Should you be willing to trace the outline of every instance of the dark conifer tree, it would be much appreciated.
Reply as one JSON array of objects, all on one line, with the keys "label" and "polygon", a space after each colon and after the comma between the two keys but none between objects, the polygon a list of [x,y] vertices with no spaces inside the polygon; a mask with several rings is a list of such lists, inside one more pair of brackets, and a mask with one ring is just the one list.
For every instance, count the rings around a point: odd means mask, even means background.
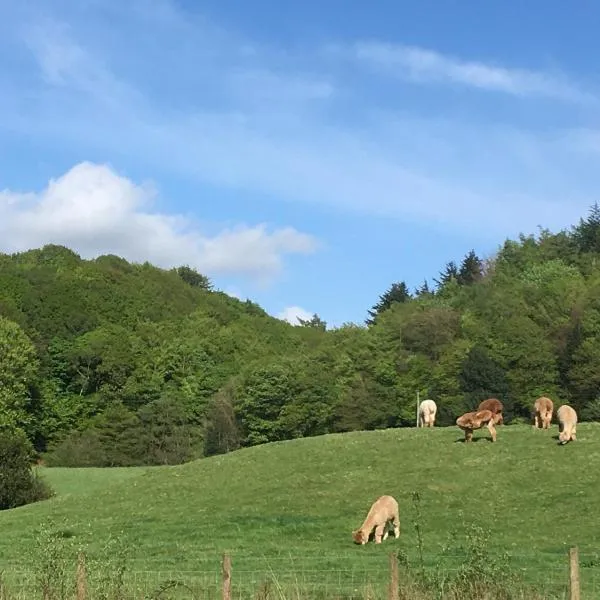
[{"label": "dark conifer tree", "polygon": [[365,322],[369,325],[374,324],[376,317],[384,311],[388,309],[395,303],[403,303],[408,301],[411,297],[410,292],[405,282],[403,281],[398,283],[394,283],[384,294],[380,296],[379,300],[368,312],[370,316]]},{"label": "dark conifer tree", "polygon": [[600,252],[600,207],[597,202],[590,208],[587,219],[581,218],[579,223],[573,230],[573,238],[580,252]]},{"label": "dark conifer tree", "polygon": [[416,297],[421,297],[431,295],[433,295],[434,292],[429,287],[428,281],[425,279],[423,283],[420,287],[416,288],[415,293]]},{"label": "dark conifer tree", "polygon": [[440,272],[440,279],[434,279],[434,281],[437,285],[439,289],[452,280],[458,280],[458,267],[454,261],[449,261],[446,265],[444,271]]},{"label": "dark conifer tree", "polygon": [[462,262],[457,276],[457,280],[460,285],[470,285],[481,279],[482,275],[482,261],[479,259],[474,250],[471,250],[465,257]]}]

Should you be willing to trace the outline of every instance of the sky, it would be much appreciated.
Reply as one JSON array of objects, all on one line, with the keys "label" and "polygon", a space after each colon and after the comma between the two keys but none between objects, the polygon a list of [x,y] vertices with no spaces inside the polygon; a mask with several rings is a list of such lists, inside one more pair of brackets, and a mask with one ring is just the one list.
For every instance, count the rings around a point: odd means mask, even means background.
[{"label": "sky", "polygon": [[209,276],[217,288],[242,299],[250,298],[275,316],[294,323],[315,313],[333,327],[349,322],[362,323],[380,295],[394,282],[405,281],[411,289],[436,277],[450,259],[459,262],[473,248],[481,258],[492,256],[505,239],[547,228],[557,231],[575,224],[598,199],[600,146],[600,76],[595,59],[600,51],[600,5],[589,0],[480,3],[473,0],[355,0],[309,0],[287,3],[265,0],[0,0],[0,252],[16,252],[50,243],[67,245],[86,259],[109,253],[167,268],[186,264]]}]

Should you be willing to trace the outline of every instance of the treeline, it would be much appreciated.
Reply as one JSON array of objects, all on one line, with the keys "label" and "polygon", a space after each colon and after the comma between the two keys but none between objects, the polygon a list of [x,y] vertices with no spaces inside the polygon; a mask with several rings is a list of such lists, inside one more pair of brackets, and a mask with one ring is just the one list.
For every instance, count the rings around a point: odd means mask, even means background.
[{"label": "treeline", "polygon": [[98,465],[171,464],[248,445],[331,432],[414,425],[416,393],[435,399],[439,407],[438,423],[449,424],[485,397],[499,396],[507,408],[506,420],[529,418],[533,400],[543,394],[574,405],[582,419],[600,419],[600,209],[596,205],[576,227],[557,233],[546,231],[505,242],[494,257],[483,261],[471,250],[458,265],[450,261],[436,280],[412,292],[403,281],[392,284],[369,311],[365,324],[348,324],[328,331],[318,315],[296,327],[271,317],[253,302],[243,302],[213,289],[209,279],[186,266],[166,271],[147,264],[133,264],[113,255],[86,261],[67,248],[53,245],[13,255],[0,255],[0,428],[22,430],[50,465]]}]

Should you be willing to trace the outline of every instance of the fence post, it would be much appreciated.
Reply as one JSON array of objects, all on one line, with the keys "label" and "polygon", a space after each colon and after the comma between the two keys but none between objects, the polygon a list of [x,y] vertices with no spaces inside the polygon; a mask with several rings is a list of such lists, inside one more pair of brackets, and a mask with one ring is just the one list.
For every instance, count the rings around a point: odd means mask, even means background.
[{"label": "fence post", "polygon": [[231,558],[229,554],[225,553],[223,556],[222,567],[222,596],[223,600],[231,600]]},{"label": "fence post", "polygon": [[570,588],[570,600],[580,600],[580,587],[579,566],[578,547],[571,547],[569,553],[569,566]]},{"label": "fence post", "polygon": [[399,581],[398,564],[397,555],[394,551],[389,554],[389,564],[390,574],[389,583],[388,600],[399,600]]},{"label": "fence post", "polygon": [[85,555],[82,551],[78,555],[77,569],[76,574],[76,596],[77,600],[86,600],[87,594],[86,595],[87,587],[86,567],[85,562]]}]

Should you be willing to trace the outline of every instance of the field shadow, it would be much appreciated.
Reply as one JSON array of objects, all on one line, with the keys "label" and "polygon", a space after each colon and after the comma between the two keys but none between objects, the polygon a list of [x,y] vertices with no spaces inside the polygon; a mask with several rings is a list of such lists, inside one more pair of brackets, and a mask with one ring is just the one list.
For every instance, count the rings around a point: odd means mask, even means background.
[{"label": "field shadow", "polygon": [[[485,441],[492,442],[491,438],[485,437],[479,437],[475,438],[475,437],[468,443],[476,443],[481,441]],[[455,443],[467,443],[463,436],[460,438],[456,439]]]}]

